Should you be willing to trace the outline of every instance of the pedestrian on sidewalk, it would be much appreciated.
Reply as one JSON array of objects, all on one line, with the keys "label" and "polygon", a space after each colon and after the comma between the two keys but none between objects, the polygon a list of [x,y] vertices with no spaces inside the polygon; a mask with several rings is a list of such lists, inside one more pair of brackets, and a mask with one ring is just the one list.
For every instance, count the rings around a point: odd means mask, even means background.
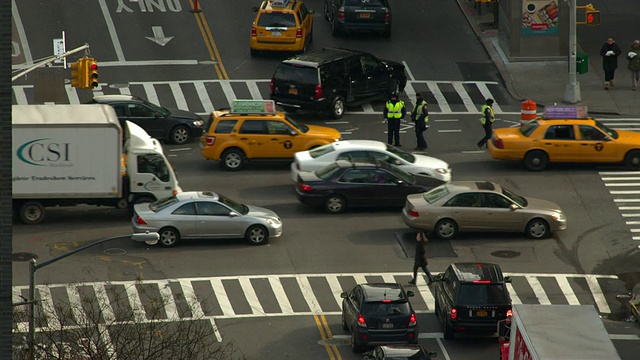
[{"label": "pedestrian on sidewalk", "polygon": [[411,118],[414,123],[415,130],[417,142],[417,146],[414,150],[424,150],[428,147],[423,132],[427,130],[428,116],[428,103],[424,99],[421,93],[416,93],[416,102],[414,107],[411,113]]},{"label": "pedestrian on sidewalk", "polygon": [[492,134],[492,125],[495,120],[494,113],[492,107],[494,100],[489,98],[486,102],[481,108],[482,116],[480,120],[485,132],[485,136],[476,144],[481,150],[490,139]]},{"label": "pedestrian on sidewalk", "polygon": [[406,116],[406,111],[405,107],[404,102],[398,99],[398,93],[393,92],[390,98],[385,105],[384,114],[385,121],[387,122],[388,131],[388,144],[391,145],[395,143],[395,146],[401,147],[399,139],[400,124],[401,120]]},{"label": "pedestrian on sidewalk", "polygon": [[640,79],[640,40],[636,39],[633,43],[628,52],[627,56],[628,62],[629,60],[628,66],[629,71],[630,69],[631,78],[632,90],[635,91],[637,90]]},{"label": "pedestrian on sidewalk", "polygon": [[435,280],[429,271],[427,267],[428,263],[426,255],[426,243],[428,239],[424,231],[419,231],[416,236],[416,248],[414,260],[413,273],[413,279],[408,283],[415,286],[417,278],[417,273],[418,269],[422,269],[426,273],[428,280],[428,286]]},{"label": "pedestrian on sidewalk", "polygon": [[617,68],[617,57],[622,53],[619,47],[614,41],[613,37],[609,37],[606,43],[601,47],[600,54],[603,58],[603,68],[605,75],[604,89],[607,90],[614,86],[614,81],[615,71]]}]

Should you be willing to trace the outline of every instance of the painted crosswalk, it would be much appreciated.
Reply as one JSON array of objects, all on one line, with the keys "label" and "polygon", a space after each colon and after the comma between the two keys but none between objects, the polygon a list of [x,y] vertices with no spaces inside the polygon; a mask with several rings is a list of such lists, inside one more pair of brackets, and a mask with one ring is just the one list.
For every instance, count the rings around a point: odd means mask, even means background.
[{"label": "painted crosswalk", "polygon": [[[43,330],[59,326],[60,319],[71,320],[61,315],[72,316],[74,323],[80,324],[89,319],[99,319],[99,323],[108,324],[123,322],[166,321],[282,316],[329,315],[340,314],[342,300],[340,294],[359,283],[376,282],[395,282],[406,284],[411,277],[411,273],[372,273],[336,274],[292,274],[173,279],[153,281],[122,281],[49,285],[36,286],[38,327]],[[606,290],[615,288],[619,281],[616,276],[580,274],[550,274],[514,273],[508,288],[514,304],[551,304],[594,305],[601,314],[611,313],[611,305],[616,307],[615,295]],[[418,313],[431,313],[434,308],[434,295],[424,281],[419,281],[417,287],[406,287],[415,290],[417,295],[410,300]],[[21,302],[28,293],[28,286],[15,286],[13,290],[13,303]],[[20,332],[26,331],[28,325],[26,320],[17,323],[14,330]]]},{"label": "painted crosswalk", "polygon": [[633,240],[640,241],[640,172],[636,171],[601,171],[599,174],[609,192],[613,196],[614,201],[631,232]]},{"label": "painted crosswalk", "polygon": [[[269,99],[270,79],[254,79],[252,80],[213,80],[191,81],[141,82],[132,82],[128,84],[114,84],[110,86],[104,85],[93,91],[79,91],[69,85],[65,86],[67,100],[65,103],[75,104],[89,101],[93,95],[112,94],[124,94],[135,95],[166,107],[183,109],[202,114],[206,114],[215,109],[228,107],[234,99]],[[481,104],[488,98],[497,99],[494,95],[501,86],[498,82],[484,81],[430,81],[412,80],[407,83],[402,98],[410,103],[414,99],[417,92],[423,93],[430,106],[430,114],[456,114],[479,113]],[[13,104],[32,104],[36,103],[33,85],[12,86],[13,96]],[[348,108],[348,113],[363,114],[377,114],[383,112],[384,101],[376,101]],[[493,106],[495,113],[504,113],[497,101]]]},{"label": "painted crosswalk", "polygon": [[597,120],[609,127],[615,129],[619,130],[623,130],[640,131],[640,117],[638,118],[598,118]]}]

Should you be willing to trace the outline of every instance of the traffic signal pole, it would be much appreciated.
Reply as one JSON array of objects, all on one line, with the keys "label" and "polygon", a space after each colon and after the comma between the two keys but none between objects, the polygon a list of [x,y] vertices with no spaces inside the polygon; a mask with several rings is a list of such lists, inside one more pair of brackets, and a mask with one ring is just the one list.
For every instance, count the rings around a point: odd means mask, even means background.
[{"label": "traffic signal pole", "polygon": [[581,101],[581,96],[580,85],[577,79],[577,33],[576,29],[577,23],[577,7],[576,0],[567,0],[570,15],[569,18],[569,56],[568,60],[569,66],[569,78],[565,90],[565,102],[572,104],[575,104]]},{"label": "traffic signal pole", "polygon": [[12,77],[12,82],[27,74],[41,67],[46,66],[57,60],[65,58],[68,56],[83,50],[89,49],[89,44],[85,44],[77,48],[45,59],[36,63],[22,71],[16,75]]}]

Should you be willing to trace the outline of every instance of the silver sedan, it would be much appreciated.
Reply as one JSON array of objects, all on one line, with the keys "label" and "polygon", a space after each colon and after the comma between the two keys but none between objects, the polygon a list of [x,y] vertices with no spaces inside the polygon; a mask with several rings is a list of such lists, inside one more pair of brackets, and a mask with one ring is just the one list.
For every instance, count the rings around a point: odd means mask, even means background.
[{"label": "silver sedan", "polygon": [[489,231],[524,232],[527,236],[537,239],[545,238],[555,231],[565,230],[567,226],[565,215],[557,204],[549,201],[522,197],[495,183],[486,181],[460,181],[442,185],[428,192],[409,195],[402,213],[402,218],[405,224],[411,228],[428,231],[433,231],[437,237],[448,239],[454,238],[459,231]]},{"label": "silver sedan", "polygon": [[259,245],[266,244],[269,239],[281,236],[282,232],[282,222],[279,216],[274,212],[264,208],[238,203],[228,198],[213,192],[185,192],[151,203],[135,204],[132,222],[133,229],[136,234],[148,231],[159,233],[160,237],[159,241],[162,246],[169,247],[173,246],[179,241],[183,239],[245,238],[251,245]]}]

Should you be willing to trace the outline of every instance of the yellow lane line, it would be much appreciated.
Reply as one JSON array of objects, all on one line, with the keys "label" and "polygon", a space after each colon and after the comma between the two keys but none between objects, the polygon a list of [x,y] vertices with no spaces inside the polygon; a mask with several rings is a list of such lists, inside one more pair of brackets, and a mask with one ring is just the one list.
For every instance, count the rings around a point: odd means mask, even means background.
[{"label": "yellow lane line", "polygon": [[[332,340],[333,337],[328,324],[324,315],[314,315],[314,320],[315,320],[322,339],[324,341]],[[336,345],[325,344],[325,348],[331,360],[342,360],[341,356],[338,350]]]},{"label": "yellow lane line", "polygon": [[[219,79],[224,80],[228,80],[229,78],[227,74],[221,59],[219,52],[215,43],[210,29],[208,25],[204,16],[204,12],[202,11],[194,14],[195,18],[204,40],[211,59],[214,63],[214,67]],[[192,10],[194,5],[193,0],[189,0],[190,5]],[[199,2],[199,9],[202,9]]]}]

